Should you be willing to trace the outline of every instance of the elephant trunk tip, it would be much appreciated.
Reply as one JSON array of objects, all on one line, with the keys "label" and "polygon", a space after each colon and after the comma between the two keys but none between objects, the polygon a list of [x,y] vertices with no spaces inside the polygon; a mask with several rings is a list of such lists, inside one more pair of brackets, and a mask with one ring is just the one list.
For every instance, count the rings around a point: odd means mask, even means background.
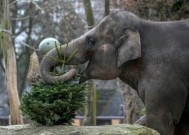
[{"label": "elephant trunk tip", "polygon": [[72,80],[75,75],[77,74],[77,70],[73,68],[69,70],[69,71],[62,75],[57,77],[58,78],[54,80],[58,80],[66,82]]},{"label": "elephant trunk tip", "polygon": [[67,82],[72,80],[75,75],[77,74],[77,70],[75,69],[70,69],[70,70],[62,75],[54,75],[50,73],[48,73],[41,75],[43,80],[48,84],[52,84],[57,81],[63,82]]},{"label": "elephant trunk tip", "polygon": [[71,81],[76,74],[77,74],[77,70],[73,68],[72,68],[67,72],[62,75],[53,75],[51,72],[52,66],[53,68],[56,64],[56,62],[55,61],[44,58],[41,62],[40,69],[41,76],[42,80],[43,80],[48,84],[52,84],[56,81],[60,81],[65,82]]}]

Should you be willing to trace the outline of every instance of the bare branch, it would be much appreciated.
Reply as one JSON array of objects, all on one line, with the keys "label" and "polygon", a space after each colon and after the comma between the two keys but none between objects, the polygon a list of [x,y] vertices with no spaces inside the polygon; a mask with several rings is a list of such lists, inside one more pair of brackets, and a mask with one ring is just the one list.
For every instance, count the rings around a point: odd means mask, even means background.
[{"label": "bare branch", "polygon": [[30,16],[26,16],[26,17],[15,18],[11,18],[11,20],[17,20],[17,21],[30,19]]},{"label": "bare branch", "polygon": [[10,30],[0,29],[0,33],[4,32],[8,34],[11,38],[12,38],[16,37],[11,33],[13,32],[8,31]]},{"label": "bare branch", "polygon": [[22,27],[22,29],[16,33],[15,32],[15,36],[17,36],[27,29],[27,27]]},{"label": "bare branch", "polygon": [[19,1],[20,0],[16,0],[14,1],[8,5],[10,6],[10,7]]},{"label": "bare branch", "polygon": [[34,51],[39,51],[39,50],[33,47],[32,47],[26,43],[18,39],[21,44],[22,45],[28,47],[28,48],[33,50]]},{"label": "bare branch", "polygon": [[31,1],[35,6],[36,8],[42,11],[43,11],[43,7],[42,9],[35,1]]},{"label": "bare branch", "polygon": [[2,62],[0,60],[0,66],[3,71],[4,72],[5,72],[5,68]]}]

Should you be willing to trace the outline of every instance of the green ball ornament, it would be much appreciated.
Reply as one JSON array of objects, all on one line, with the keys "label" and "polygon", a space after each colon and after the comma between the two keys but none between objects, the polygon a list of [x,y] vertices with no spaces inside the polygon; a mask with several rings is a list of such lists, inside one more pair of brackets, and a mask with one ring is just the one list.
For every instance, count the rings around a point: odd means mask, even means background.
[{"label": "green ball ornament", "polygon": [[55,48],[55,45],[60,46],[61,44],[57,39],[53,38],[46,38],[42,40],[39,45],[39,51],[44,55],[48,52],[54,48]]}]

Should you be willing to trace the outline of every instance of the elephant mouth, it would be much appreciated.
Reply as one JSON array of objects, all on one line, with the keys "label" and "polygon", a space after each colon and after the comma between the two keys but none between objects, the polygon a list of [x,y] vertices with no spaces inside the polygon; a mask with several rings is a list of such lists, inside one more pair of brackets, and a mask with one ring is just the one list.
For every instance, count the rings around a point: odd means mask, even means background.
[{"label": "elephant mouth", "polygon": [[80,76],[79,83],[79,84],[83,83],[88,80],[89,80],[87,76],[82,76],[81,78]]},{"label": "elephant mouth", "polygon": [[91,63],[89,62],[88,62],[86,67],[82,73],[81,74],[81,78],[80,76],[79,82],[80,84],[83,83],[91,78],[90,76],[90,72],[88,71],[90,71],[90,67]]},{"label": "elephant mouth", "polygon": [[89,61],[86,68],[85,69],[81,75],[80,80],[79,78],[79,83],[82,83],[90,79],[95,79],[108,80],[117,78],[119,73],[117,67],[112,67],[104,68],[99,66],[95,66],[94,63],[94,61]]}]

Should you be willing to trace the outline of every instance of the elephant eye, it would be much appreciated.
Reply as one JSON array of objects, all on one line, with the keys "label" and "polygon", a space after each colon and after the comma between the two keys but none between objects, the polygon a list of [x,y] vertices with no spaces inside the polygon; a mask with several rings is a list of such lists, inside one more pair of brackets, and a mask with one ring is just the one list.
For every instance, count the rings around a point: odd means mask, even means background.
[{"label": "elephant eye", "polygon": [[90,46],[95,46],[96,44],[96,39],[92,37],[87,37],[87,44]]}]

